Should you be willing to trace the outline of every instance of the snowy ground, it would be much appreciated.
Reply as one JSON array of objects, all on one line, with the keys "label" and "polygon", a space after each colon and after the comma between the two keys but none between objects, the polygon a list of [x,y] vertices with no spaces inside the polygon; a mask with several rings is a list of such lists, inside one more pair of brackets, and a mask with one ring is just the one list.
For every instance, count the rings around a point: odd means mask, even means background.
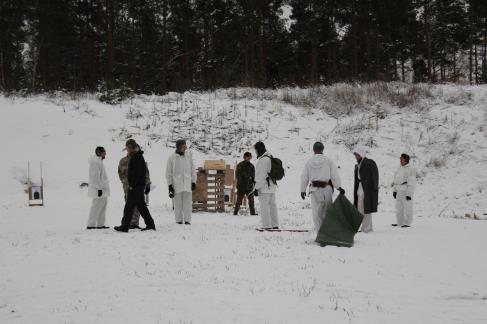
[{"label": "snowy ground", "polygon": [[[212,323],[483,323],[487,321],[487,263],[485,257],[487,222],[471,218],[486,218],[487,156],[486,120],[487,87],[436,87],[426,109],[414,107],[399,108],[377,102],[377,110],[384,113],[385,119],[375,118],[377,112],[362,110],[337,120],[321,112],[290,104],[271,96],[239,96],[223,90],[214,93],[140,97],[116,107],[101,104],[90,98],[74,99],[44,96],[25,99],[0,98],[0,135],[5,146],[2,160],[0,197],[0,323]],[[374,143],[369,155],[379,164],[381,179],[380,212],[374,216],[375,232],[369,235],[358,233],[354,248],[317,247],[308,233],[259,233],[253,230],[258,225],[259,217],[199,213],[194,215],[193,226],[175,226],[163,175],[165,163],[176,135],[171,131],[177,126],[180,135],[191,138],[198,166],[207,158],[223,158],[232,163],[258,139],[264,139],[271,152],[282,158],[287,167],[287,176],[280,184],[278,195],[282,227],[311,229],[309,202],[300,201],[297,185],[302,166],[315,139],[326,142],[326,153],[339,164],[345,190],[352,192],[353,157],[346,146],[358,139]],[[133,231],[127,234],[84,230],[89,204],[85,189],[78,186],[87,178],[87,160],[96,145],[105,145],[108,153],[106,164],[112,187],[107,223],[111,226],[119,224],[123,207],[121,190],[116,170],[127,134],[133,134],[144,146],[154,184],[150,207],[159,231],[150,233]],[[413,229],[404,230],[389,227],[394,220],[392,193],[388,186],[398,162],[398,155],[405,150],[414,155],[420,177],[416,197],[416,216]],[[27,207],[23,184],[29,159],[33,168],[43,160],[46,207]]]}]

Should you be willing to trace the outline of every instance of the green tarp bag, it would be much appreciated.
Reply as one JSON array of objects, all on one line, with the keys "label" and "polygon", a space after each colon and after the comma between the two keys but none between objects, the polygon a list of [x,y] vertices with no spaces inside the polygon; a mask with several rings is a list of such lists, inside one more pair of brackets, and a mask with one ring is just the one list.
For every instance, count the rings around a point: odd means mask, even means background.
[{"label": "green tarp bag", "polygon": [[358,231],[364,217],[343,194],[340,194],[331,205],[327,212],[326,216],[317,236],[316,241],[318,243],[322,246],[330,245],[342,247],[352,247],[354,242],[354,236]]}]

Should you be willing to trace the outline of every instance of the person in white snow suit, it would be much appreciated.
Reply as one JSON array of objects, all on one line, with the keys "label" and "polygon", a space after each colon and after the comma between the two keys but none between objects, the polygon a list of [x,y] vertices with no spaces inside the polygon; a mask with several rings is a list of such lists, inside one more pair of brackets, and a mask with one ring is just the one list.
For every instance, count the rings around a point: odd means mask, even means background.
[{"label": "person in white snow suit", "polygon": [[366,157],[367,149],[363,146],[359,145],[352,150],[357,162],[354,173],[354,205],[364,217],[362,223],[362,232],[367,233],[373,231],[372,218],[372,213],[377,212],[378,204],[379,178],[379,174],[377,166],[373,160]]},{"label": "person in white snow suit", "polygon": [[335,187],[343,194],[346,192],[341,188],[341,180],[336,166],[329,158],[323,155],[324,145],[320,142],[316,142],[313,146],[314,155],[307,162],[303,170],[301,177],[301,197],[304,201],[306,197],[306,191],[309,185],[309,191],[311,198],[313,221],[316,233],[320,230],[328,209],[332,203],[332,198]]},{"label": "person in white snow suit", "polygon": [[268,153],[263,142],[259,141],[254,146],[257,156],[257,161],[255,173],[255,178],[254,195],[259,198],[262,229],[268,230],[271,229],[279,229],[279,223],[276,200],[276,196],[277,184],[269,178],[269,174],[271,171],[272,164],[269,152]]},{"label": "person in white snow suit", "polygon": [[397,223],[391,225],[406,228],[411,226],[413,218],[413,196],[416,184],[416,172],[414,167],[410,163],[410,156],[406,154],[401,154],[400,159],[400,166],[396,172],[392,183],[393,191],[393,196],[396,201],[396,211]]},{"label": "person in white snow suit", "polygon": [[175,220],[177,224],[191,225],[192,209],[192,193],[196,188],[196,170],[191,152],[187,149],[186,141],[181,139],[176,142],[176,151],[168,158],[166,169],[166,180],[168,185],[169,197],[173,199],[175,214]]},{"label": "person in white snow suit", "polygon": [[105,225],[107,202],[110,192],[109,182],[103,161],[106,157],[106,150],[100,146],[95,149],[95,155],[89,158],[89,169],[88,192],[88,196],[92,199],[92,203],[87,224],[87,229],[105,229],[110,228]]}]

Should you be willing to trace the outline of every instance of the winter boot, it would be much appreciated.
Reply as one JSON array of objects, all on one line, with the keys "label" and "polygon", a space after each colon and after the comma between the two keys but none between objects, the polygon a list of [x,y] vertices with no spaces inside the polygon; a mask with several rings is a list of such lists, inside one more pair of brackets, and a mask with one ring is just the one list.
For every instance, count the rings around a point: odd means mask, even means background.
[{"label": "winter boot", "polygon": [[115,226],[114,229],[116,231],[123,232],[127,232],[130,230],[127,228],[125,228],[121,226]]}]

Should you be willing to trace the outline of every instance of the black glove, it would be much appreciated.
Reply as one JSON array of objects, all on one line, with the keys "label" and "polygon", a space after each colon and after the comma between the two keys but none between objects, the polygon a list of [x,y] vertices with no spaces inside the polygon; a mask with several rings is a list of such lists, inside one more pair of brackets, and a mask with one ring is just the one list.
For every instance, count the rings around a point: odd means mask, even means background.
[{"label": "black glove", "polygon": [[393,192],[393,196],[395,200],[397,196],[397,192]]},{"label": "black glove", "polygon": [[254,190],[253,194],[256,198],[258,195],[258,191],[256,190]]},{"label": "black glove", "polygon": [[406,200],[410,201],[408,200],[412,200],[413,199],[409,196],[407,196],[406,199]]},{"label": "black glove", "polygon": [[169,196],[171,199],[174,198],[174,189],[172,185],[170,185],[168,186]]},{"label": "black glove", "polygon": [[98,190],[98,197],[102,197],[103,193],[102,190]]},{"label": "black glove", "polygon": [[341,195],[344,195],[345,194],[345,190],[343,188],[339,187],[338,190]]},{"label": "black glove", "polygon": [[306,197],[306,192],[301,192],[301,197],[304,201]]},{"label": "black glove", "polygon": [[147,187],[146,185],[145,192],[144,190],[145,195],[149,194],[151,189],[150,190],[150,185],[148,185]]},{"label": "black glove", "polygon": [[192,183],[191,186],[191,190],[194,191],[196,190],[196,183]]}]

